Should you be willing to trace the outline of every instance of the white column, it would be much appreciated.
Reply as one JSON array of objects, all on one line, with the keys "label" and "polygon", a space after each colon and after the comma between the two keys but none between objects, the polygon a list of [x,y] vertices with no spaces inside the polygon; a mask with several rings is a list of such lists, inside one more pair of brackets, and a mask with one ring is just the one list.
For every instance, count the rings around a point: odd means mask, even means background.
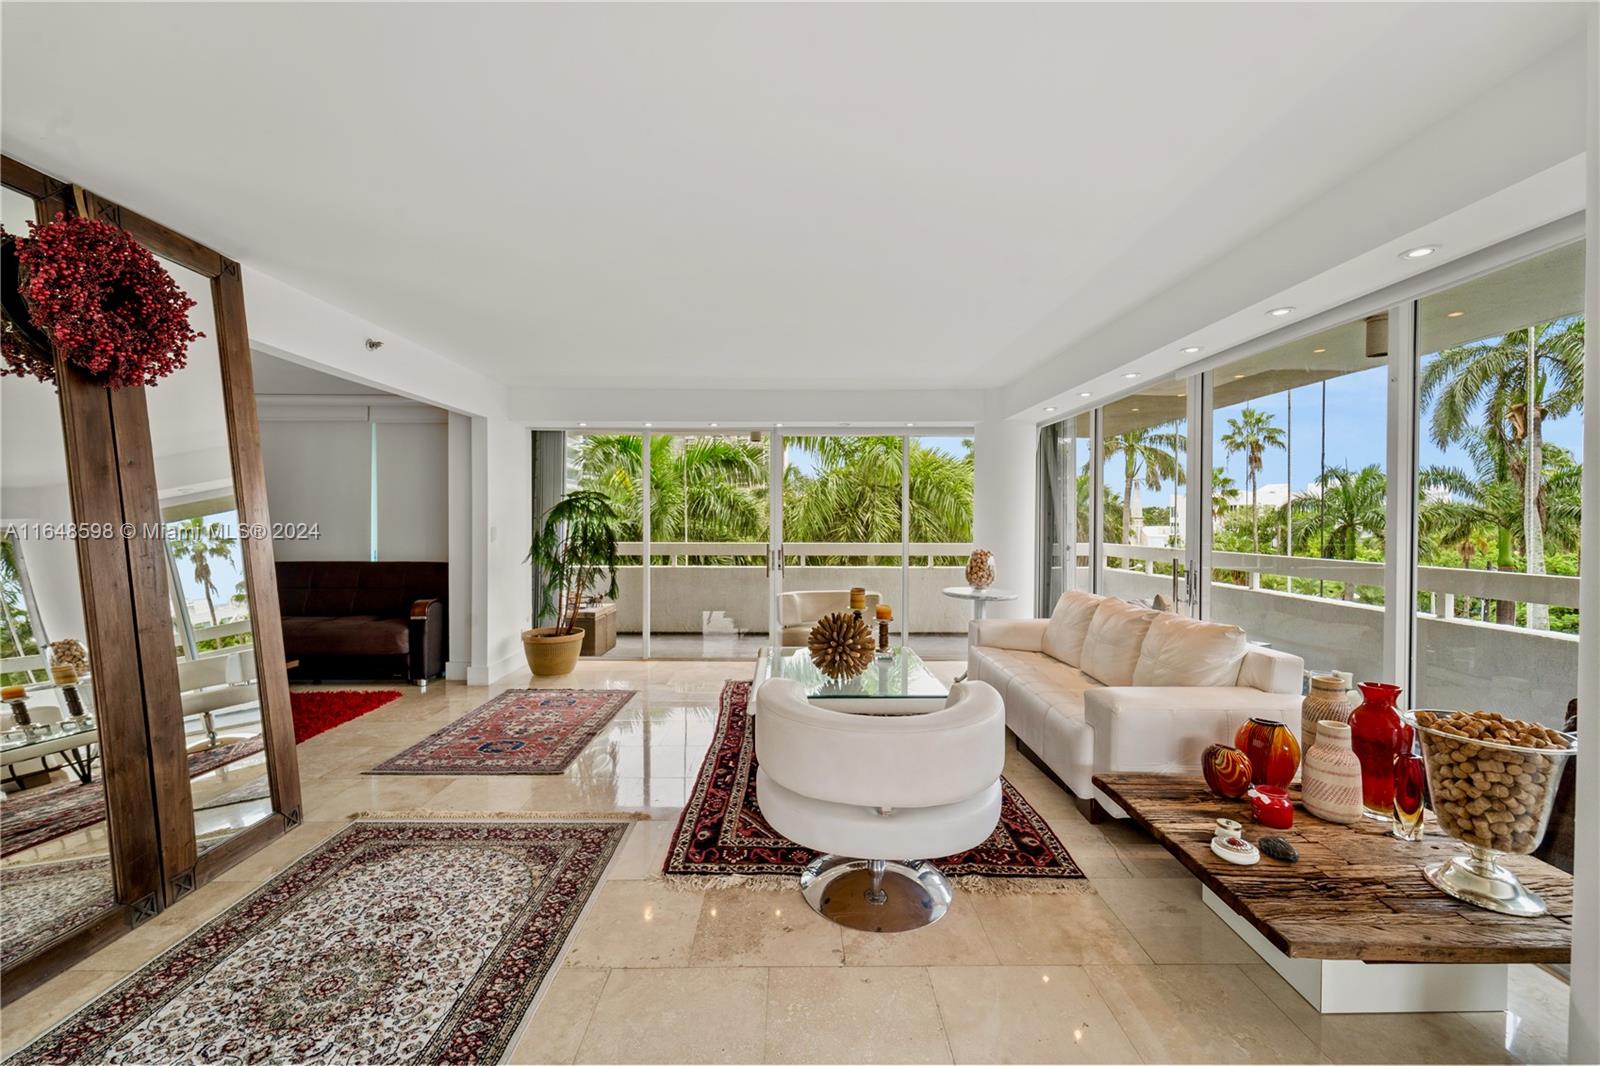
[{"label": "white column", "polygon": [[990,617],[1030,617],[1034,600],[1037,430],[1031,423],[996,419],[978,422],[974,432],[974,544],[994,552],[997,572],[995,587],[1016,593],[1017,601],[990,604]]},{"label": "white column", "polygon": [[525,561],[532,536],[532,440],[530,428],[505,418],[473,417],[471,431],[472,472],[471,589],[471,664],[467,671],[468,684],[485,685],[514,672],[526,674],[520,632],[532,624],[531,566]]},{"label": "white column", "polygon": [[[1593,516],[1600,511],[1600,345],[1590,340],[1586,346],[1583,464],[1583,503],[1589,518],[1583,523],[1581,551],[1579,678],[1579,733],[1583,739],[1577,758],[1577,812],[1600,811],[1600,752],[1595,741],[1600,737],[1600,520]],[[1573,948],[1567,1062],[1600,1062],[1600,820],[1580,813],[1575,826]],[[1586,256],[1586,317],[1589,324],[1600,320],[1600,9],[1590,7],[1588,30],[1588,105]]]},{"label": "white column", "polygon": [[465,681],[471,660],[473,571],[472,566],[473,493],[472,466],[472,418],[452,411],[448,417],[447,502],[448,518],[449,600],[447,605],[448,649],[445,675],[448,680]]}]

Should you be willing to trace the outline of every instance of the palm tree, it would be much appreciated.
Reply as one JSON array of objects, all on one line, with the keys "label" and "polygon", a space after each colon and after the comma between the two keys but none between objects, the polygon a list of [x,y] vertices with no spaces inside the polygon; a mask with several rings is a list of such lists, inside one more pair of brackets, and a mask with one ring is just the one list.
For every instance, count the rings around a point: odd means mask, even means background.
[{"label": "palm tree", "polygon": [[1122,532],[1130,544],[1136,539],[1142,522],[1142,512],[1134,503],[1136,490],[1141,485],[1152,491],[1158,491],[1166,480],[1182,485],[1184,481],[1182,457],[1187,447],[1186,438],[1175,423],[1126,431],[1105,440],[1103,452],[1106,461],[1119,454],[1124,457],[1124,493],[1122,497]]},{"label": "palm tree", "polygon": [[[725,436],[684,437],[662,434],[651,437],[651,538],[664,541],[754,542],[766,540],[767,514],[766,497],[767,457],[764,445],[741,437]],[[584,438],[578,452],[579,487],[606,494],[620,518],[621,539],[642,540],[642,438],[637,435],[592,435]]]},{"label": "palm tree", "polygon": [[[1462,441],[1472,469],[1436,466],[1421,471],[1419,488],[1426,494],[1419,506],[1419,529],[1441,544],[1456,547],[1468,568],[1480,542],[1492,532],[1495,538],[1495,569],[1514,572],[1517,568],[1514,550],[1524,514],[1524,492],[1519,482],[1495,476],[1507,466],[1503,452],[1505,442],[1489,427]],[[1546,470],[1543,480],[1543,540],[1563,550],[1576,549],[1581,521],[1581,468],[1564,449],[1547,445]],[[1498,624],[1515,625],[1516,601],[1496,600],[1495,613]]]},{"label": "palm tree", "polygon": [[[1532,575],[1545,573],[1545,535],[1548,518],[1544,466],[1543,423],[1582,410],[1584,343],[1584,321],[1573,316],[1442,351],[1429,361],[1421,377],[1420,398],[1424,408],[1432,407],[1428,432],[1439,447],[1468,438],[1483,424],[1500,440],[1504,466],[1498,467],[1496,481],[1507,480],[1522,487],[1521,496],[1525,571]],[[1529,603],[1529,628],[1548,629],[1548,607]],[[1501,527],[1501,546],[1509,540],[1510,527]]]},{"label": "palm tree", "polygon": [[[1315,490],[1296,497],[1293,504],[1297,515],[1296,534],[1310,551],[1314,540],[1322,557],[1356,561],[1362,541],[1369,539],[1382,546],[1386,529],[1386,477],[1376,463],[1354,472],[1342,467],[1329,468],[1318,477]],[[1354,582],[1345,581],[1343,599],[1354,600]]]},{"label": "palm tree", "polygon": [[1234,479],[1225,472],[1224,467],[1214,467],[1212,483],[1212,510],[1214,523],[1220,523],[1230,507],[1234,505],[1237,492],[1237,485]]},{"label": "palm tree", "polygon": [[[810,473],[794,462],[786,466],[784,490],[784,535],[787,540],[851,543],[898,543],[901,533],[902,440],[898,437],[828,437],[786,437],[786,442],[814,460]],[[973,469],[970,446],[960,458],[927,446],[914,438],[910,443],[910,540],[928,542],[960,542],[971,538]]]},{"label": "palm tree", "polygon": [[233,542],[220,524],[207,524],[203,516],[196,516],[168,526],[175,531],[176,538],[174,550],[178,558],[185,559],[192,565],[194,580],[201,588],[205,598],[212,627],[218,624],[214,599],[220,593],[212,579],[211,559],[232,560]]},{"label": "palm tree", "polygon": [[1241,411],[1239,417],[1227,419],[1228,430],[1220,439],[1228,457],[1242,453],[1245,458],[1245,477],[1252,517],[1252,537],[1253,551],[1259,555],[1260,545],[1257,497],[1259,474],[1263,467],[1265,454],[1268,449],[1282,450],[1286,447],[1284,429],[1275,425],[1272,415],[1246,405]]}]

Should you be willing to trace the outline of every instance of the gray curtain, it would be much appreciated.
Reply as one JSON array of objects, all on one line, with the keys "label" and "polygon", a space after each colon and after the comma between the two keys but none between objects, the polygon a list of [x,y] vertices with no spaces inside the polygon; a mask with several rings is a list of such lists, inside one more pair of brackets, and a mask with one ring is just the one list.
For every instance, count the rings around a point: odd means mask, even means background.
[{"label": "gray curtain", "polygon": [[1037,465],[1038,486],[1037,499],[1035,615],[1039,617],[1048,617],[1060,596],[1074,584],[1076,570],[1075,549],[1077,537],[1076,520],[1074,440],[1065,422],[1042,427],[1039,437]]},{"label": "gray curtain", "polygon": [[[566,435],[564,431],[534,431],[533,436],[533,522],[536,529],[547,511],[559,501],[566,491]],[[544,576],[536,563],[532,566],[533,602],[536,613],[543,600]],[[554,625],[554,617],[541,613],[534,622],[538,626]]]}]

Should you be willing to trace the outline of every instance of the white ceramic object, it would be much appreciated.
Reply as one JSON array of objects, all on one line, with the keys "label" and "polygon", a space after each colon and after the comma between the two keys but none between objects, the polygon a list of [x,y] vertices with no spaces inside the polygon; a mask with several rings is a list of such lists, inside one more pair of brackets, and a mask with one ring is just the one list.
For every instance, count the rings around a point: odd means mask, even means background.
[{"label": "white ceramic object", "polygon": [[1327,718],[1347,723],[1354,707],[1347,682],[1338,673],[1313,675],[1310,680],[1310,690],[1302,701],[1300,739],[1304,749],[1308,750],[1314,745],[1318,723]]},{"label": "white ceramic object", "polygon": [[1215,820],[1214,839],[1225,839],[1231,837],[1238,837],[1242,839],[1242,824],[1232,819],[1219,817]]},{"label": "white ceramic object", "polygon": [[1307,812],[1322,820],[1342,824],[1357,822],[1363,815],[1361,771],[1359,762],[1351,746],[1351,732],[1349,724],[1327,717],[1317,725],[1317,742],[1306,751],[1302,766],[1302,802]]},{"label": "white ceramic object", "polygon": [[1260,853],[1258,848],[1239,837],[1213,838],[1210,846],[1214,854],[1230,863],[1245,866],[1257,864],[1260,860]]}]

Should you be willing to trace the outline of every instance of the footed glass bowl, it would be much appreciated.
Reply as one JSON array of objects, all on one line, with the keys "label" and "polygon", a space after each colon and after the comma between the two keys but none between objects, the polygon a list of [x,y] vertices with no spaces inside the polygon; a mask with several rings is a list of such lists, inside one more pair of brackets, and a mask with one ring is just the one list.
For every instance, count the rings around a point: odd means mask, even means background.
[{"label": "footed glass bowl", "polygon": [[[1576,740],[1549,728],[1516,744],[1472,736],[1460,712],[1412,712],[1405,715],[1420,741],[1434,813],[1442,830],[1466,845],[1469,853],[1423,867],[1428,881],[1453,897],[1489,910],[1515,916],[1537,916],[1548,912],[1543,899],[1522,885],[1513,873],[1497,861],[1502,854],[1532,854],[1544,837],[1567,760],[1576,753]],[[1429,726],[1418,720],[1418,714],[1439,716]]]}]

